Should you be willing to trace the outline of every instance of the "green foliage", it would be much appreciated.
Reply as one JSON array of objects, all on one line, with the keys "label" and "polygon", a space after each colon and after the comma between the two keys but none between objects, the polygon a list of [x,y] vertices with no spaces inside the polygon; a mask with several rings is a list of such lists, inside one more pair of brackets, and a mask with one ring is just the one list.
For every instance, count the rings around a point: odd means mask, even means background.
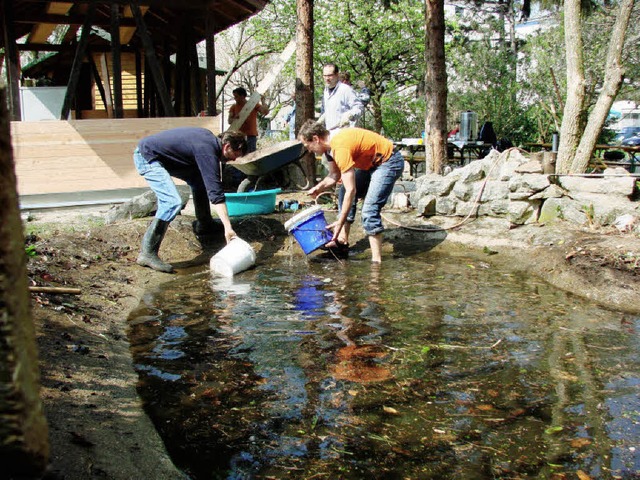
[{"label": "green foliage", "polygon": [[25,252],[28,258],[29,257],[33,257],[37,256],[37,251],[35,245],[31,244],[25,246]]},{"label": "green foliage", "polygon": [[[550,141],[552,133],[560,129],[566,85],[563,21],[560,12],[542,30],[519,39],[514,46],[508,40],[509,21],[515,21],[519,5],[513,4],[501,15],[486,15],[487,3],[476,6],[486,12],[463,20],[455,19],[447,23],[446,57],[448,72],[448,115],[451,128],[459,120],[461,112],[472,110],[478,113],[479,123],[491,120],[498,138],[507,137],[516,145],[532,141]],[[353,85],[361,80],[373,93],[365,118],[365,127],[381,131],[391,138],[418,137],[424,129],[425,101],[423,97],[424,61],[424,2],[415,0],[371,1],[345,0],[341,2],[314,2],[314,51],[316,98],[318,105],[323,86],[321,64],[328,62],[336,62],[342,70],[350,71]],[[610,32],[617,6],[592,9],[583,22],[585,45],[585,72],[588,93],[587,108],[594,103],[602,83]],[[273,0],[261,13],[250,20],[247,27],[257,48],[279,52],[295,34],[296,16],[296,0]],[[640,100],[640,94],[636,86],[640,75],[640,44],[637,40],[640,29],[640,22],[631,22],[624,56],[626,81],[618,95],[619,99]],[[293,84],[295,62],[290,60],[281,76],[289,90]],[[551,11],[558,10],[557,4],[547,2],[545,8]],[[277,112],[278,105],[270,105],[272,112]]]},{"label": "green foliage", "polygon": [[425,100],[423,95],[417,96],[412,92],[400,91],[396,88],[389,88],[386,95],[382,99],[381,105],[383,128],[384,133],[387,137],[399,140],[406,137],[420,137],[425,127]]},{"label": "green foliage", "polygon": [[495,31],[504,31],[504,27],[498,20],[482,24],[472,25],[465,30],[457,23],[448,24],[451,40],[447,46],[447,53],[449,82],[448,111],[449,123],[452,127],[459,121],[461,113],[468,110],[474,111],[478,114],[479,126],[485,121],[491,121],[498,138],[507,137],[515,144],[530,141],[537,127],[536,119],[541,113],[539,105],[532,101],[523,89],[524,82],[517,73],[516,57],[507,42],[496,38]]},{"label": "green foliage", "polygon": [[[341,70],[350,72],[353,85],[362,80],[372,93],[372,98],[370,106],[373,110],[373,119],[379,119],[383,114],[380,109],[386,95],[418,85],[424,76],[424,25],[423,4],[414,0],[399,0],[391,4],[378,0],[363,2],[356,0],[345,0],[341,2],[315,4],[315,48],[316,82],[318,98],[323,87],[320,65],[329,62],[337,63]],[[381,129],[383,125],[375,122],[371,127],[375,130]],[[390,122],[383,120],[385,131]]]}]

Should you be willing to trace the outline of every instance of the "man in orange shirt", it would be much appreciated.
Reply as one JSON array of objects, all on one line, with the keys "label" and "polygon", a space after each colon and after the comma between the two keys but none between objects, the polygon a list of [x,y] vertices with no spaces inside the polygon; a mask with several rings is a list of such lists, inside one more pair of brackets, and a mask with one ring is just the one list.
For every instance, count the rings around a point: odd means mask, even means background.
[{"label": "man in orange shirt", "polygon": [[393,151],[393,142],[374,132],[359,128],[347,128],[340,131],[330,138],[330,133],[325,126],[308,119],[300,129],[298,137],[308,150],[318,155],[324,154],[328,161],[329,174],[307,193],[314,198],[324,191],[335,186],[340,179],[345,192],[339,207],[338,220],[326,227],[333,230],[333,236],[327,247],[344,246],[337,252],[348,251],[349,228],[355,219],[356,207],[356,198],[363,198],[362,215],[362,225],[369,239],[372,262],[380,263],[383,226],[381,219],[381,210],[388,200],[397,179],[401,176],[404,169],[404,161],[400,153]]},{"label": "man in orange shirt", "polygon": [[[257,119],[258,112],[259,113],[266,116],[269,112],[269,108],[259,102],[252,111],[239,129],[239,130],[247,136],[247,153],[255,151],[257,147],[258,126]],[[246,89],[242,87],[238,87],[232,91],[233,96],[236,103],[230,107],[228,120],[230,124],[238,118],[241,111],[247,102],[247,97],[248,95]]]}]

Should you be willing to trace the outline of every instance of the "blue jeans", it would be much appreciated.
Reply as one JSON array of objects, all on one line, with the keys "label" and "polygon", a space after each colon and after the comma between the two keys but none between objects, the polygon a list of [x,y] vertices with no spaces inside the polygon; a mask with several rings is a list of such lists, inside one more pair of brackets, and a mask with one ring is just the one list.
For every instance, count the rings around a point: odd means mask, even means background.
[{"label": "blue jeans", "polygon": [[[395,183],[402,175],[404,168],[404,160],[400,153],[396,152],[385,162],[380,165],[369,170],[362,170],[356,169],[356,197],[347,217],[347,221],[351,223],[355,220],[356,206],[358,198],[364,198],[362,210],[362,222],[364,231],[368,235],[375,235],[384,231],[381,216],[381,211],[391,195]],[[343,185],[338,194],[340,210],[341,210],[345,192]]]},{"label": "blue jeans", "polygon": [[178,215],[182,208],[182,200],[178,191],[170,175],[159,161],[147,161],[139,152],[136,147],[133,155],[134,163],[139,174],[144,177],[149,186],[154,192],[157,198],[157,209],[155,217],[161,220],[170,222]]}]

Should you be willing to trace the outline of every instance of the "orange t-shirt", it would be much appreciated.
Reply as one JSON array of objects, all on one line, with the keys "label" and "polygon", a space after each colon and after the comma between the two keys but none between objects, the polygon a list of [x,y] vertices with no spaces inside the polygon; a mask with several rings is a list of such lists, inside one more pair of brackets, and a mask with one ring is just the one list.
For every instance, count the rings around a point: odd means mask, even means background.
[{"label": "orange t-shirt", "polygon": [[[240,128],[241,132],[248,136],[258,136],[257,115],[261,106],[260,104],[257,104],[255,108],[251,111],[247,118]],[[238,104],[235,104],[230,107],[230,116],[233,117],[238,115],[242,109]]]},{"label": "orange t-shirt", "polygon": [[392,141],[372,131],[360,128],[347,128],[341,130],[330,139],[331,155],[342,173],[354,167],[364,170],[369,170],[373,166],[389,159],[393,152],[393,145]]}]

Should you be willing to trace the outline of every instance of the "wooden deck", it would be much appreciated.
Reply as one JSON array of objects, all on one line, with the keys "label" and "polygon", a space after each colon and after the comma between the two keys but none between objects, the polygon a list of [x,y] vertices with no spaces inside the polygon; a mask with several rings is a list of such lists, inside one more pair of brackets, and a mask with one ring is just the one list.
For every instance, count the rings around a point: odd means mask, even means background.
[{"label": "wooden deck", "polygon": [[186,126],[194,126],[208,128],[216,134],[220,133],[220,117],[186,117],[164,118],[76,120],[65,121],[11,122],[11,134],[19,195],[126,189],[147,186],[143,178],[139,176],[133,164],[132,155],[139,140],[148,135],[167,129]]}]

